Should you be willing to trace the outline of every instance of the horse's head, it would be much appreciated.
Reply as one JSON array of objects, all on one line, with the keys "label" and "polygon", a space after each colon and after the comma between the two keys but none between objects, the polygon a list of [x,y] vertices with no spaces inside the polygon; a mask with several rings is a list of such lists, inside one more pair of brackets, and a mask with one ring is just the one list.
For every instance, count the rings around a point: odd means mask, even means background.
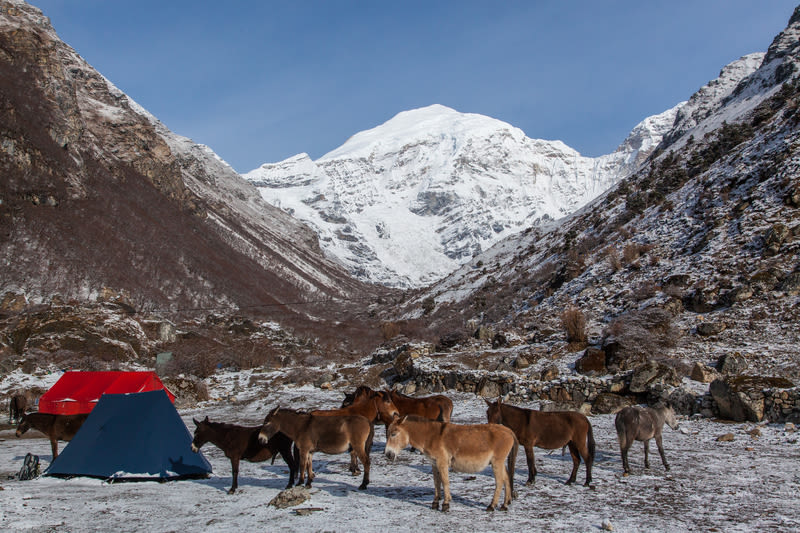
[{"label": "horse's head", "polygon": [[15,433],[16,437],[20,437],[32,427],[28,418],[28,414],[23,414],[17,427]]},{"label": "horse's head", "polygon": [[345,393],[345,397],[342,402],[341,407],[342,408],[347,407],[353,405],[355,396],[355,393]]},{"label": "horse's head", "polygon": [[191,448],[193,452],[197,453],[204,444],[212,438],[212,430],[208,415],[203,421],[192,420],[196,427],[191,445]]},{"label": "horse's head", "polygon": [[259,440],[262,444],[266,444],[270,438],[280,431],[281,423],[281,413],[280,407],[276,407],[268,413],[265,419],[259,434]]},{"label": "horse's head", "polygon": [[377,391],[373,391],[370,387],[362,385],[362,386],[357,387],[353,395],[353,403],[357,403],[357,402],[372,398],[377,394]]},{"label": "horse's head", "polygon": [[502,422],[502,412],[501,408],[502,404],[502,398],[498,396],[498,399],[493,403],[485,399],[485,401],[488,407],[486,413],[488,423],[501,424]]},{"label": "horse's head", "polygon": [[374,401],[377,409],[378,419],[387,426],[390,425],[396,416],[399,416],[399,412],[392,400],[390,394],[384,391],[375,391]]},{"label": "horse's head", "polygon": [[669,405],[664,408],[664,420],[669,426],[672,430],[677,430],[679,426],[673,407]]},{"label": "horse's head", "polygon": [[401,450],[408,446],[410,442],[409,434],[405,424],[407,416],[400,417],[395,415],[393,422],[387,427],[387,441],[385,447],[385,454],[388,459],[393,461]]}]

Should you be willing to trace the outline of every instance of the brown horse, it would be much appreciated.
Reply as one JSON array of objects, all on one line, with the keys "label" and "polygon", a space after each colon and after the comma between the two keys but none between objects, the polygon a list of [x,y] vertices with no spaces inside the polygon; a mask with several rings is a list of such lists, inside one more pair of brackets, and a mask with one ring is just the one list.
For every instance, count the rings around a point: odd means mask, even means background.
[{"label": "brown horse", "polygon": [[314,477],[312,465],[312,454],[316,451],[328,454],[336,454],[345,453],[351,448],[364,467],[364,473],[359,490],[365,490],[369,482],[370,462],[369,453],[371,449],[374,433],[374,426],[369,420],[359,415],[320,416],[276,407],[266,417],[259,434],[260,442],[265,442],[278,432],[282,432],[293,440],[299,452],[299,472],[298,485],[302,484],[307,473],[306,487],[310,487]]},{"label": "brown horse", "polygon": [[432,420],[436,420],[446,422],[450,421],[453,409],[453,403],[447,396],[441,395],[436,395],[417,398],[401,394],[395,391],[375,391],[365,386],[360,386],[356,390],[353,396],[353,403],[369,397],[373,397],[380,394],[388,394],[391,401],[397,409],[400,416],[415,415]]},{"label": "brown horse", "polygon": [[203,421],[192,420],[196,427],[191,445],[193,452],[198,452],[206,442],[210,442],[222,450],[231,461],[232,471],[232,485],[227,494],[234,494],[238,486],[239,461],[243,459],[254,463],[272,459],[273,464],[276,455],[280,454],[289,468],[289,481],[286,488],[292,487],[297,471],[298,457],[292,455],[292,440],[282,433],[277,433],[263,445],[258,438],[262,426],[248,427],[216,422],[211,422],[207,416]]},{"label": "brown horse", "polygon": [[[335,416],[358,415],[365,417],[373,424],[379,421],[387,426],[393,421],[394,416],[398,414],[398,410],[392,402],[388,393],[383,391],[373,391],[372,395],[363,395],[353,399],[353,402],[348,405],[337,409],[325,410],[313,410],[310,414],[318,416]],[[359,472],[356,451],[351,449],[351,456],[350,471],[356,476]]]},{"label": "brown horse", "polygon": [[573,468],[570,476],[566,483],[571,484],[575,482],[581,456],[586,464],[586,479],[585,486],[589,486],[592,480],[591,471],[595,456],[596,446],[591,425],[586,416],[575,411],[561,411],[545,412],[503,404],[499,397],[494,403],[487,400],[487,418],[490,423],[502,424],[512,429],[526,453],[529,475],[526,485],[535,483],[536,469],[533,448],[556,449],[568,445],[573,461]]},{"label": "brown horse", "polygon": [[18,422],[25,413],[28,403],[28,398],[26,394],[13,394],[9,401],[9,423]]},{"label": "brown horse", "polygon": [[35,429],[45,434],[50,439],[53,461],[58,457],[58,440],[69,441],[73,438],[84,422],[89,415],[88,413],[71,415],[64,415],[35,412],[33,413],[24,414],[16,430],[16,436],[20,437],[31,428]]},{"label": "brown horse", "polygon": [[424,453],[432,462],[435,491],[432,509],[438,509],[443,488],[444,498],[441,508],[443,512],[449,511],[451,499],[449,484],[449,470],[472,473],[479,472],[491,464],[496,484],[492,501],[485,510],[493,511],[497,506],[501,492],[505,488],[504,502],[499,510],[507,510],[513,496],[513,478],[518,446],[517,438],[511,430],[501,425],[494,424],[462,425],[435,421],[412,415],[396,419],[389,427],[389,433],[385,453],[390,460],[394,460],[399,451],[410,445]]},{"label": "brown horse", "polygon": [[665,455],[662,443],[662,436],[663,426],[665,422],[674,430],[678,428],[678,423],[673,408],[669,406],[662,406],[655,408],[634,406],[624,408],[616,415],[615,422],[623,463],[624,475],[630,475],[630,470],[628,460],[628,451],[634,441],[642,441],[644,446],[645,468],[650,469],[648,453],[649,449],[649,439],[654,438],[666,472],[670,470]]}]

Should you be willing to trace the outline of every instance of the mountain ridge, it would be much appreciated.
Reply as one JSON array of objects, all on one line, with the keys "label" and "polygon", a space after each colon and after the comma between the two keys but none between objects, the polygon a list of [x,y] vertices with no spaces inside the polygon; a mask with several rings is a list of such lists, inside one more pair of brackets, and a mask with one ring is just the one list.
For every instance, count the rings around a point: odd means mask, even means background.
[{"label": "mountain ridge", "polygon": [[[277,163],[265,164],[243,176],[259,188],[264,199],[310,224],[320,234],[322,249],[348,266],[350,272],[360,279],[397,287],[417,287],[438,280],[494,243],[542,220],[560,218],[594,197],[640,164],[654,149],[683,103],[641,122],[612,154],[587,159],[560,141],[529,139],[520,129],[488,116],[459,112],[440,104],[401,112],[375,128],[355,134],[342,145],[313,162],[306,154],[299,154]],[[404,243],[389,242],[399,237]]]}]

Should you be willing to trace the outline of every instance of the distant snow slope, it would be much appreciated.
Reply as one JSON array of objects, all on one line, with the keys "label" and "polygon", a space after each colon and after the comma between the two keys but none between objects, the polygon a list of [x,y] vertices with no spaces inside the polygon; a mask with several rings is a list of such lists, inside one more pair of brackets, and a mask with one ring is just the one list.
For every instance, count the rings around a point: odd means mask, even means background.
[{"label": "distant snow slope", "polygon": [[560,141],[530,139],[519,129],[504,122],[477,114],[461,113],[439,104],[400,113],[380,126],[354,135],[343,145],[314,162],[304,153],[278,163],[267,163],[243,176],[258,186],[265,200],[294,214],[317,230],[324,250],[344,263],[358,278],[395,287],[416,287],[438,280],[505,237],[519,232],[544,219],[556,219],[572,212],[633,171],[650,154],[673,123],[682,104],[640,123],[614,153],[595,158],[584,157]]}]

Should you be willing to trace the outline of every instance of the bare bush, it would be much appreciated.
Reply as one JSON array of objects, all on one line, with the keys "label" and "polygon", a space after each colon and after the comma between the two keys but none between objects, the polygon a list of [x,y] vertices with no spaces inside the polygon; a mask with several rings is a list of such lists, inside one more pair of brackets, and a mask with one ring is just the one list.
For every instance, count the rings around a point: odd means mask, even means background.
[{"label": "bare bush", "polygon": [[608,246],[605,250],[606,259],[613,272],[617,272],[621,269],[622,265],[619,253],[615,246]]},{"label": "bare bush", "polygon": [[640,248],[638,244],[632,242],[625,245],[623,249],[623,253],[622,257],[624,264],[630,264],[639,258],[640,254]]},{"label": "bare bush", "polygon": [[382,322],[380,325],[380,329],[383,340],[386,341],[391,339],[399,335],[401,331],[400,325],[395,322]]},{"label": "bare bush", "polygon": [[659,288],[659,286],[653,281],[648,280],[640,283],[638,285],[634,290],[632,295],[635,301],[641,301],[646,300],[655,296]]},{"label": "bare bush", "polygon": [[568,342],[572,344],[585,344],[588,339],[586,331],[586,319],[584,313],[579,309],[575,307],[570,307],[563,312],[560,318],[566,334]]}]

